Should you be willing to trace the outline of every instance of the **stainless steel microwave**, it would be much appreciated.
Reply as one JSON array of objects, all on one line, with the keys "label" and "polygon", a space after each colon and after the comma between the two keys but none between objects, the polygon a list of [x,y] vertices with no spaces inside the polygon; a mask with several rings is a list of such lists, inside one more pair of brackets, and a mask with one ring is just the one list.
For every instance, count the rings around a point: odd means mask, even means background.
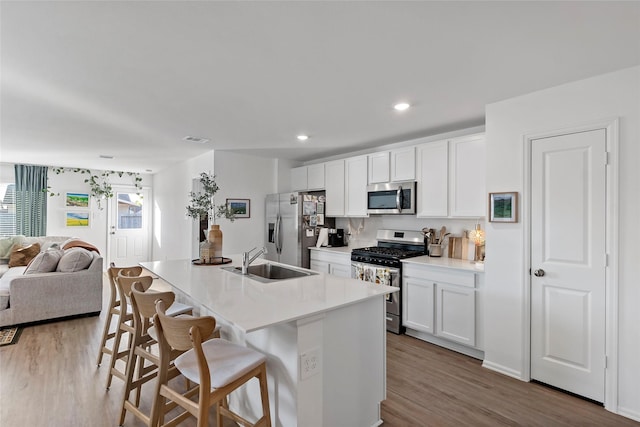
[{"label": "stainless steel microwave", "polygon": [[370,214],[415,214],[416,210],[416,182],[411,181],[405,182],[397,182],[368,185],[367,190],[367,212]]}]

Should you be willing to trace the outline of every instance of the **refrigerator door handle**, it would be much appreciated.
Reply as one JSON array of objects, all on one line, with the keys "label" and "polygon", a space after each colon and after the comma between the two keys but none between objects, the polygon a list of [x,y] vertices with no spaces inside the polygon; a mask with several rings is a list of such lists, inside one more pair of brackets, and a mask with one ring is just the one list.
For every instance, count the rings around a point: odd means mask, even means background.
[{"label": "refrigerator door handle", "polygon": [[276,218],[275,230],[274,232],[276,251],[279,254],[281,254],[281,248],[282,250],[281,243],[282,245],[281,236],[281,218],[279,214],[278,214]]}]

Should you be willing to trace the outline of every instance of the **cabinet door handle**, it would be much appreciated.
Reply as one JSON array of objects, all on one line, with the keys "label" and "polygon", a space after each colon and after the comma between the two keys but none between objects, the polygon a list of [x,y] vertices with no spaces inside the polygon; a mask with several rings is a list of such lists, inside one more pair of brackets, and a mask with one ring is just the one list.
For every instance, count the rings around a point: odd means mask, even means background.
[{"label": "cabinet door handle", "polygon": [[545,275],[545,271],[542,269],[537,269],[534,271],[534,275],[537,277],[543,277]]}]

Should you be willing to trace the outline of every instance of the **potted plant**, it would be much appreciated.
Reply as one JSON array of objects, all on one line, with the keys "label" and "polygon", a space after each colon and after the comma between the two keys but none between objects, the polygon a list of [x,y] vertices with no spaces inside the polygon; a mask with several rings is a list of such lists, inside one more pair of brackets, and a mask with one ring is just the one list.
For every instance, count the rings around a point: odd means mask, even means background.
[{"label": "potted plant", "polygon": [[219,188],[215,181],[215,175],[201,172],[199,181],[201,185],[201,191],[195,192],[189,192],[190,202],[186,208],[188,216],[203,222],[211,221],[210,228],[208,232],[207,239],[200,244],[200,262],[205,264],[218,263],[222,263],[222,249],[223,237],[222,232],[216,223],[216,219],[223,217],[233,222],[235,218],[233,210],[225,204],[219,205],[215,205],[215,194],[218,192]]}]

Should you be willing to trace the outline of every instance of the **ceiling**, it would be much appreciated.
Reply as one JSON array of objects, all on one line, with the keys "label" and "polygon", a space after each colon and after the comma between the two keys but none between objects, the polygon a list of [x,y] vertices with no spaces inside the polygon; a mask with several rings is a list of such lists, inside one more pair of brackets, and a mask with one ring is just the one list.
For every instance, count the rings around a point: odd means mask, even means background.
[{"label": "ceiling", "polygon": [[[500,2],[302,1],[298,2],[94,1],[0,2],[0,161],[154,173],[211,149],[238,150],[252,154],[304,161],[484,124],[484,105],[560,84],[640,64],[640,2]],[[403,99],[413,107],[400,114],[391,105]],[[208,145],[184,142],[185,135],[210,139]],[[302,144],[295,137],[302,132],[311,137]]]}]

